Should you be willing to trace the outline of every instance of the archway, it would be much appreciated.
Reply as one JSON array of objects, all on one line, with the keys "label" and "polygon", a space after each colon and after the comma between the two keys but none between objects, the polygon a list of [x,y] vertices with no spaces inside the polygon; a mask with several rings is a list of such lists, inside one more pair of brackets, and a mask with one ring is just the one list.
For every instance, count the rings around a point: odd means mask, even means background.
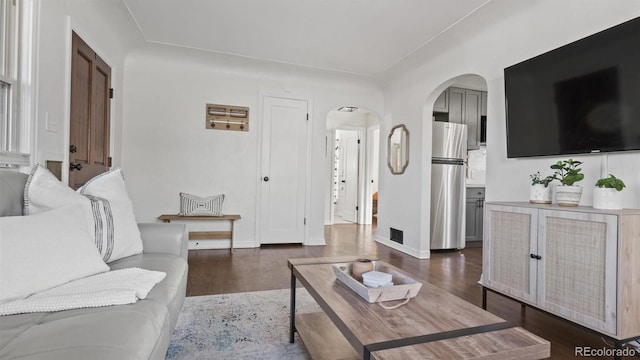
[{"label": "archway", "polygon": [[[467,74],[450,79],[436,89],[440,94],[432,105],[432,147],[430,221],[430,250],[457,249],[482,246],[482,210],[484,199],[484,188],[486,176],[487,106],[488,93],[486,80],[479,75]],[[442,125],[448,122],[452,125]]]},{"label": "archway", "polygon": [[344,223],[367,224],[375,223],[377,213],[376,202],[374,202],[374,193],[377,197],[378,186],[379,158],[379,136],[380,121],[377,115],[366,109],[344,106],[331,111],[327,114],[326,127],[326,142],[325,163],[327,184],[325,198],[325,225],[330,225]]}]

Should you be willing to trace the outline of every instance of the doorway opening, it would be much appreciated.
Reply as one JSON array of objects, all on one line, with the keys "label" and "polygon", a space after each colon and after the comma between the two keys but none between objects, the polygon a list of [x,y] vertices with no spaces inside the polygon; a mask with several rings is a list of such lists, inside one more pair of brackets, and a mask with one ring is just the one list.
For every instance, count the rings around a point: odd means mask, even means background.
[{"label": "doorway opening", "polygon": [[484,193],[486,169],[487,122],[492,120],[487,116],[487,82],[483,77],[473,74],[466,74],[451,79],[438,87],[439,94],[432,107],[426,106],[427,111],[433,110],[432,145],[430,224],[430,250],[461,249],[467,247],[482,247]]},{"label": "doorway opening", "polygon": [[74,31],[72,35],[71,90],[70,109],[71,107],[69,145],[69,166],[68,173],[69,185],[76,190],[93,177],[108,170],[111,165],[110,148],[110,101],[112,96],[111,85],[111,69],[108,64],[97,55]]},{"label": "doorway opening", "polygon": [[364,109],[359,109],[352,107],[342,107],[341,110],[347,108],[351,111],[332,110],[328,113],[326,131],[326,160],[327,178],[325,216],[325,225],[344,224],[375,224],[377,219],[377,202],[379,158],[379,135],[380,121],[376,115]]}]

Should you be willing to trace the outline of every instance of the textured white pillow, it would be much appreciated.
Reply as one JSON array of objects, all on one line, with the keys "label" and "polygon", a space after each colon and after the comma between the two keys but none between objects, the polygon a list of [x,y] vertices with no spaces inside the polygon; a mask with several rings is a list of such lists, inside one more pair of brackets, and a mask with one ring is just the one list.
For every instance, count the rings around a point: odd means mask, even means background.
[{"label": "textured white pillow", "polygon": [[32,170],[25,186],[24,199],[24,207],[23,211],[24,215],[28,215],[35,214],[54,209],[75,203],[86,203],[86,199],[69,187],[60,181],[46,168],[38,164]]},{"label": "textured white pillow", "polygon": [[[95,213],[99,209],[106,214],[106,223],[103,227],[103,239],[105,234],[110,237],[109,232],[111,229],[108,224],[112,221],[113,239],[113,246],[109,257],[105,262],[110,262],[125,257],[141,253],[143,249],[141,237],[135,216],[132,203],[126,190],[124,179],[121,169],[115,169],[96,176],[91,179],[77,191],[92,200]],[[109,245],[111,237],[107,241],[103,241],[103,247]],[[100,229],[96,225],[97,233]],[[111,216],[107,213],[110,209]]]},{"label": "textured white pillow", "polygon": [[197,196],[185,193],[180,193],[180,215],[185,216],[223,216],[222,208],[225,195],[223,194],[206,197],[202,198]]},{"label": "textured white pillow", "polygon": [[121,171],[117,169],[97,176],[90,180],[77,193],[61,182],[48,170],[37,164],[32,171],[25,187],[24,214],[29,215],[39,213],[66,205],[78,203],[83,204],[85,210],[90,216],[86,217],[90,223],[91,235],[89,239],[94,242],[105,263],[142,252],[142,242],[131,203],[125,188]]},{"label": "textured white pillow", "polygon": [[52,288],[73,280],[110,270],[102,259],[96,248],[90,240],[90,230],[85,219],[88,215],[82,204],[74,204],[31,216],[0,217],[0,303],[23,298],[31,294]]}]

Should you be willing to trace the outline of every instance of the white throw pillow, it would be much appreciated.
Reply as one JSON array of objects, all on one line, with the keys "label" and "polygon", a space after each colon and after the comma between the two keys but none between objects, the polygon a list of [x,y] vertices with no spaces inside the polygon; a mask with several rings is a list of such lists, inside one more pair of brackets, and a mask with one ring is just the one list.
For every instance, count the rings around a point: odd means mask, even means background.
[{"label": "white throw pillow", "polygon": [[23,298],[31,294],[52,288],[73,280],[110,270],[102,259],[95,246],[89,241],[91,232],[85,219],[88,215],[82,204],[74,204],[31,216],[0,217],[0,303]]},{"label": "white throw pillow", "polygon": [[86,199],[82,196],[59,180],[46,168],[38,164],[34,166],[26,183],[24,195],[24,207],[23,211],[24,215],[28,215],[40,213],[75,203],[85,203]]},{"label": "white throw pillow", "polygon": [[86,212],[93,216],[87,217],[92,234],[90,238],[95,244],[104,261],[108,263],[128,256],[142,253],[142,242],[131,202],[126,191],[121,171],[117,169],[97,176],[90,180],[77,192],[61,182],[46,168],[36,165],[32,171],[25,187],[24,214],[29,215],[39,213],[66,205],[78,203],[83,204]]},{"label": "white throw pillow", "polygon": [[[132,203],[126,190],[124,179],[121,169],[113,169],[91,179],[77,191],[91,200],[93,204],[94,212],[100,211],[106,219],[103,228],[103,247],[108,246],[113,242],[109,257],[106,262],[114,261],[129,256],[141,253],[143,249],[141,237],[135,216]],[[100,230],[97,223],[96,234]],[[113,231],[112,236],[108,231]]]},{"label": "white throw pillow", "polygon": [[224,194],[216,195],[202,198],[197,196],[185,193],[180,193],[180,215],[185,216],[223,216],[222,208],[225,196]]}]

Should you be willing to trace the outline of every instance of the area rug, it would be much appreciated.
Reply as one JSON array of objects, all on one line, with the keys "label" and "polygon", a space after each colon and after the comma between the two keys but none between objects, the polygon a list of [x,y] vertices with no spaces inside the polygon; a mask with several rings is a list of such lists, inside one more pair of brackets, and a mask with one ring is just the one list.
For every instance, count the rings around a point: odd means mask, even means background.
[{"label": "area rug", "polygon": [[[171,360],[178,359],[310,359],[309,354],[296,333],[295,344],[289,344],[290,289],[205,296],[187,297],[171,339],[166,358]],[[304,288],[297,288],[296,313],[319,312],[320,308]]]}]

